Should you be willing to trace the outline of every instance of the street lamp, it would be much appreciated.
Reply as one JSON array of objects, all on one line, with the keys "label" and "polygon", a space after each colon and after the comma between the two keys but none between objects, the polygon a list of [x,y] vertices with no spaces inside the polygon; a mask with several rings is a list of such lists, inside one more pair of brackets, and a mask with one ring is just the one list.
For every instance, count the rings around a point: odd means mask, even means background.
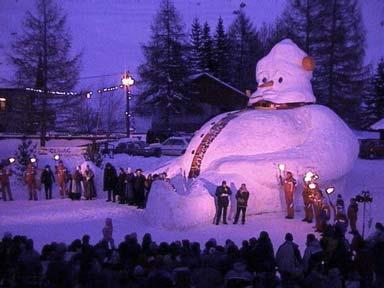
[{"label": "street lamp", "polygon": [[129,73],[126,72],[123,77],[122,79],[122,83],[125,87],[126,91],[126,109],[125,113],[126,117],[126,129],[127,129],[126,133],[127,137],[130,137],[130,126],[131,119],[130,106],[131,94],[130,87],[134,85],[135,81],[129,74]]}]

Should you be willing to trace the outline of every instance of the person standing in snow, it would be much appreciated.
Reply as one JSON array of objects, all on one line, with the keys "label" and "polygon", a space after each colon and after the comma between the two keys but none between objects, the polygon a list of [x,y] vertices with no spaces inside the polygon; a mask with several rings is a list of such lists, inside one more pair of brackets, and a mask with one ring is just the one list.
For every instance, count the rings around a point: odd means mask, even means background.
[{"label": "person standing in snow", "polygon": [[287,208],[287,214],[285,218],[288,219],[293,219],[294,217],[294,194],[296,186],[296,181],[293,177],[292,173],[288,171],[286,175],[286,177],[283,183],[283,186],[285,197]]},{"label": "person standing in snow", "polygon": [[124,204],[126,200],[126,184],[127,178],[126,180],[127,175],[124,170],[123,168],[120,168],[119,174],[117,178],[116,191],[116,193],[119,197],[119,204]]},{"label": "person standing in snow", "polygon": [[133,180],[133,184],[135,196],[135,201],[136,203],[138,208],[140,209],[144,208],[145,192],[145,182],[146,178],[145,177],[142,173],[142,169],[137,169],[135,174],[136,174]]},{"label": "person standing in snow", "polygon": [[217,198],[218,207],[218,211],[216,221],[216,225],[219,225],[221,215],[223,215],[223,224],[228,224],[227,221],[227,209],[229,205],[229,198],[232,193],[230,189],[227,185],[226,181],[222,181],[222,185],[217,187],[215,194]]},{"label": "person standing in snow", "polygon": [[103,190],[107,191],[108,195],[107,202],[110,202],[112,197],[114,203],[116,200],[116,195],[115,191],[117,182],[117,175],[115,167],[112,164],[108,162],[105,167],[104,171],[104,175]]},{"label": "person standing in snow", "polygon": [[54,175],[49,165],[46,165],[41,175],[41,182],[44,186],[46,200],[52,199],[52,186],[55,181]]},{"label": "person standing in snow", "polygon": [[84,180],[85,196],[86,200],[92,200],[92,198],[96,197],[96,189],[94,183],[94,173],[90,168],[88,164],[84,172]]},{"label": "person standing in snow", "polygon": [[71,195],[72,195],[71,199],[74,200],[80,200],[82,194],[84,193],[83,176],[81,172],[81,166],[77,166],[72,176],[72,186]]},{"label": "person standing in snow", "polygon": [[13,201],[12,193],[11,190],[9,177],[13,174],[11,169],[9,167],[5,167],[2,165],[0,165],[0,188],[2,193],[2,197],[5,202],[7,200],[7,196],[8,194],[9,201]]},{"label": "person standing in snow", "polygon": [[354,234],[352,233],[357,232],[357,227],[356,225],[358,217],[358,205],[355,198],[351,198],[350,203],[348,207],[347,213],[351,230],[349,233]]},{"label": "person standing in snow", "polygon": [[32,163],[29,163],[24,174],[24,178],[25,182],[27,185],[29,197],[29,200],[37,200],[37,191],[36,174],[36,170]]},{"label": "person standing in snow", "polygon": [[236,214],[235,215],[235,219],[233,224],[237,224],[238,220],[239,220],[240,212],[242,213],[242,224],[245,224],[245,217],[247,205],[249,197],[249,192],[247,189],[246,184],[242,184],[240,188],[237,192],[236,194],[237,206]]},{"label": "person standing in snow", "polygon": [[313,210],[313,193],[312,189],[309,188],[309,183],[307,183],[304,179],[303,193],[302,193],[304,205],[305,218],[301,220],[304,222],[312,223],[314,215]]},{"label": "person standing in snow", "polygon": [[132,170],[129,166],[126,170],[125,189],[125,194],[124,201],[129,205],[133,205],[135,201],[135,195],[133,186],[134,174],[133,175]]},{"label": "person standing in snow", "polygon": [[64,162],[60,160],[56,169],[57,184],[58,184],[60,194],[61,198],[65,198],[65,197],[67,194],[67,189],[66,185],[67,181],[67,170],[63,163]]}]

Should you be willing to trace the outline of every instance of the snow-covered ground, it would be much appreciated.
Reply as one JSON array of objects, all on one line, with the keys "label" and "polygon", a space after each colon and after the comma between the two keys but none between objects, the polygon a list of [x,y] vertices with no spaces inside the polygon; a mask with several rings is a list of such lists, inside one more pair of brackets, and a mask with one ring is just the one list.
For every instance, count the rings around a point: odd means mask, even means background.
[{"label": "snow-covered ground", "polygon": [[[101,231],[106,217],[112,217],[114,226],[114,237],[117,242],[122,241],[124,236],[135,231],[140,239],[147,232],[151,232],[155,241],[168,241],[186,238],[203,243],[213,236],[222,244],[228,237],[240,244],[241,240],[256,236],[263,230],[268,231],[275,246],[279,245],[282,241],[286,232],[292,232],[302,250],[305,246],[305,235],[313,231],[312,225],[301,222],[303,212],[297,212],[295,220],[286,220],[283,213],[271,213],[249,216],[245,225],[222,225],[218,226],[208,223],[184,230],[169,230],[151,225],[143,216],[145,212],[134,207],[105,202],[105,193],[98,190],[99,199],[92,201],[73,201],[66,199],[58,199],[58,190],[54,190],[54,200],[28,201],[25,187],[13,177],[13,189],[16,201],[10,202],[0,201],[0,236],[5,232],[9,231],[13,234],[23,234],[35,240],[36,247],[40,250],[43,245],[52,241],[61,241],[67,243],[86,234],[91,235],[91,242],[95,243],[101,239]],[[383,202],[384,181],[382,176],[384,171],[384,160],[364,160],[358,159],[354,168],[348,176],[348,192],[343,196],[346,200],[364,190],[370,190],[374,199],[371,212],[368,208],[368,218],[373,218],[373,224],[377,221],[384,221]],[[118,168],[123,167],[142,168],[148,172],[168,162],[172,157],[151,158],[131,157],[124,155],[118,155],[109,161]],[[5,148],[11,146],[1,142],[0,156],[6,158]],[[359,225],[362,226],[362,208],[360,204]],[[41,163],[52,161],[48,159],[41,159]],[[67,164],[75,162],[80,160],[71,159]],[[39,192],[39,199],[43,199],[43,193]],[[100,180],[101,170],[96,172]],[[330,195],[335,202],[336,195]],[[101,188],[101,181],[96,181]],[[12,147],[16,150],[16,142]]]}]

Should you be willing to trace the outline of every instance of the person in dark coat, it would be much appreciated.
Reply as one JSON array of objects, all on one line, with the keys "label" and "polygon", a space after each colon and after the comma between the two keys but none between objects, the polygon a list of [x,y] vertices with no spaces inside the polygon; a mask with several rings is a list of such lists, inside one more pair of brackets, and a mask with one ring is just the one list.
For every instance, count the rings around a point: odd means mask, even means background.
[{"label": "person in dark coat", "polygon": [[52,199],[52,186],[55,181],[55,178],[53,173],[49,165],[46,165],[41,175],[41,184],[45,185],[44,186],[45,194],[47,200],[50,199]]},{"label": "person in dark coat", "polygon": [[232,193],[230,189],[227,185],[226,181],[223,181],[221,186],[218,186],[216,190],[215,194],[218,200],[218,211],[216,221],[216,225],[219,225],[221,215],[223,215],[223,223],[227,225],[227,209],[229,205],[229,198]]},{"label": "person in dark coat", "polygon": [[73,200],[80,200],[82,194],[84,193],[83,176],[81,172],[81,166],[77,166],[72,176],[72,188],[70,192],[70,198]]},{"label": "person in dark coat", "polygon": [[245,224],[245,217],[247,205],[249,197],[249,192],[247,189],[246,184],[242,184],[240,188],[236,193],[237,207],[234,223],[232,224],[237,224],[238,220],[239,220],[240,212],[242,213],[242,224]]},{"label": "person in dark coat", "polygon": [[135,196],[135,201],[137,205],[140,209],[144,208],[145,192],[145,181],[146,179],[144,175],[143,176],[142,171],[141,169],[137,169],[133,180],[133,184]]},{"label": "person in dark coat", "polygon": [[0,189],[2,193],[2,197],[5,202],[8,194],[9,201],[13,201],[9,178],[13,174],[11,169],[3,166],[4,165],[0,165]]},{"label": "person in dark coat", "polygon": [[355,199],[356,198],[352,198],[351,197],[350,204],[348,207],[347,213],[351,230],[350,233],[353,233],[357,231],[357,226],[356,226],[358,215],[358,205]]},{"label": "person in dark coat", "polygon": [[121,204],[125,203],[126,199],[126,191],[127,179],[127,175],[123,168],[120,168],[119,174],[117,180],[116,188],[116,192],[119,196],[119,203]]},{"label": "person in dark coat", "polygon": [[131,168],[127,168],[126,173],[126,178],[125,197],[125,202],[129,205],[134,205],[135,200],[134,187],[133,188],[134,173],[132,173],[132,169]]},{"label": "person in dark coat", "polygon": [[106,165],[104,171],[104,175],[103,190],[108,192],[108,199],[105,201],[109,202],[111,201],[111,197],[113,197],[113,202],[117,201],[116,200],[115,197],[116,196],[114,192],[116,188],[117,180],[117,173],[115,167],[110,163],[106,163]]},{"label": "person in dark coat", "polygon": [[293,237],[291,233],[287,233],[285,236],[285,241],[278,249],[276,255],[276,262],[279,272],[281,276],[283,285],[290,283],[294,283],[303,276],[302,258],[300,253],[299,246],[293,242]]}]

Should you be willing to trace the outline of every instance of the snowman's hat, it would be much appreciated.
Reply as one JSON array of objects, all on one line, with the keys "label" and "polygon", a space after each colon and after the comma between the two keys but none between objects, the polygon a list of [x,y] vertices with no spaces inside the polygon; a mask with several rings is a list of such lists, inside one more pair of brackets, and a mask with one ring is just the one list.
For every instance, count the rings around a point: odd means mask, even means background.
[{"label": "snowman's hat", "polygon": [[315,62],[313,58],[309,56],[301,49],[290,39],[284,39],[275,45],[272,49],[268,55],[269,57],[268,61],[272,61],[281,65],[288,65],[292,67],[290,68],[297,69],[304,69],[305,71],[312,72],[315,67]]}]

